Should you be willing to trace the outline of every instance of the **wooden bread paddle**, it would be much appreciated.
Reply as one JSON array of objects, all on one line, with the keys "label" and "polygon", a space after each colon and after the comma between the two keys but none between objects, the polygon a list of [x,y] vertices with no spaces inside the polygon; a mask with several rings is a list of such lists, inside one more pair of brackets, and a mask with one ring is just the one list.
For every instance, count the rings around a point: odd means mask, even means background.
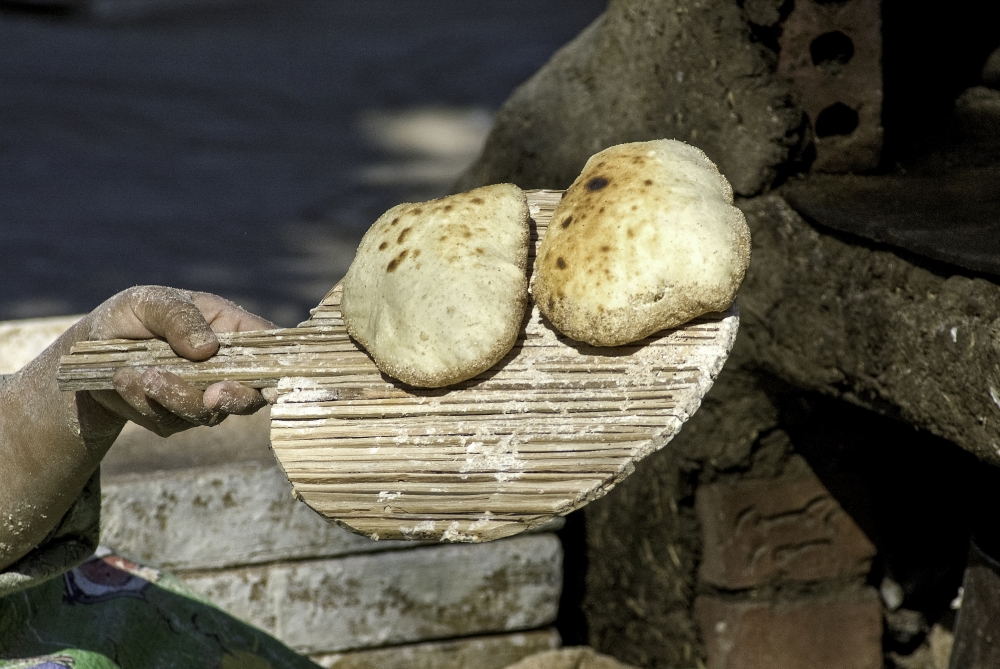
[{"label": "wooden bread paddle", "polygon": [[[179,358],[159,340],[80,342],[61,362],[57,379],[63,390],[109,389],[113,372],[121,366],[163,367],[198,387],[229,378],[257,388],[277,387],[278,400],[271,410],[271,446],[297,496],[326,518],[373,539],[484,541],[511,535],[568,513],[601,496],[633,470],[636,461],[663,447],[700,405],[731,350],[739,324],[735,304],[725,313],[708,315],[626,346],[611,348],[592,347],[567,338],[542,319],[534,304],[513,349],[496,366],[467,381],[443,389],[414,389],[382,374],[367,354],[347,335],[339,308],[341,291],[338,283],[300,327],[269,331],[220,334],[220,351],[208,361],[195,363]],[[562,191],[528,191],[532,239],[528,268]]]}]

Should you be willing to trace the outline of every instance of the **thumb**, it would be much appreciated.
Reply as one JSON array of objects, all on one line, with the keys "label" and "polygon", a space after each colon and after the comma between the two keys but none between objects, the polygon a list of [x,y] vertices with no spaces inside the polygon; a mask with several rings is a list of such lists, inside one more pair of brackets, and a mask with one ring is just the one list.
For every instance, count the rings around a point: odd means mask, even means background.
[{"label": "thumb", "polygon": [[129,297],[129,304],[134,315],[152,335],[165,339],[176,354],[187,359],[195,361],[205,360],[215,354],[219,348],[218,339],[188,292],[172,288],[157,286],[147,286],[133,289]]}]

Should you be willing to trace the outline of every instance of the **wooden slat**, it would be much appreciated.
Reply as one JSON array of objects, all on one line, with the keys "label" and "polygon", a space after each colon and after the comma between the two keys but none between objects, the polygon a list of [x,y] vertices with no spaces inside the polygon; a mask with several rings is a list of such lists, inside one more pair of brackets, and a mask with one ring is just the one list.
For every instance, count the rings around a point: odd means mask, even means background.
[{"label": "wooden slat", "polygon": [[[732,348],[738,323],[735,307],[619,348],[601,348],[575,342],[553,329],[533,305],[514,348],[493,368],[468,381],[443,389],[414,389],[381,374],[369,357],[347,335],[340,313],[341,290],[338,283],[297,329],[220,335],[220,352],[208,362],[192,363],[178,359],[162,341],[84,342],[60,366],[60,384],[64,389],[109,388],[111,375],[117,367],[161,365],[199,387],[227,377],[256,387],[277,386],[279,401],[272,409],[271,446],[298,496],[320,513],[360,533],[385,539],[434,539],[484,541],[513,534],[569,512],[598,497],[631,472],[635,461],[662,447],[697,408]],[[531,258],[562,192],[529,191],[532,231]]]}]

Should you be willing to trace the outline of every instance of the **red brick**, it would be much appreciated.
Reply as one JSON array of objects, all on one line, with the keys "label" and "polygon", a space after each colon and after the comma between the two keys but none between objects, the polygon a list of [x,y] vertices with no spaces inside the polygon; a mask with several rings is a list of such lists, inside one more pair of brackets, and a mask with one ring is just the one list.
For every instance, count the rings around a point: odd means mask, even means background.
[{"label": "red brick", "polygon": [[[828,172],[849,172],[870,170],[876,167],[880,159],[883,136],[881,117],[883,93],[881,63],[882,48],[880,6],[880,0],[853,0],[821,4],[813,0],[796,0],[794,8],[782,25],[777,73],[791,80],[802,107],[815,130],[818,117],[823,110],[840,102],[858,114],[858,127],[850,134],[814,138],[816,153],[813,170]],[[844,64],[831,63],[815,65],[810,47],[819,36],[839,32],[846,36],[853,46],[853,56]]]},{"label": "red brick", "polygon": [[881,669],[883,662],[881,643],[882,625],[881,605],[876,592],[871,587],[835,598],[819,599],[806,598],[787,602],[767,602],[731,601],[709,596],[698,597],[695,603],[695,614],[707,652],[707,669]]},{"label": "red brick", "polygon": [[700,487],[696,493],[696,513],[701,524],[703,545],[699,576],[703,581],[725,589],[741,589],[786,581],[813,581],[849,575],[867,575],[876,551],[871,542],[812,473],[792,478],[759,479],[713,484]]}]

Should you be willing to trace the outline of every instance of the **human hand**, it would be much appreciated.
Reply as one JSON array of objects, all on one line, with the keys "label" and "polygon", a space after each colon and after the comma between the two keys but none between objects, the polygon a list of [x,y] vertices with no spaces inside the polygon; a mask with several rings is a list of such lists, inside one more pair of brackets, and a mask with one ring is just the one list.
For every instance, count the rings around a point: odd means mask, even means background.
[{"label": "human hand", "polygon": [[[193,361],[205,360],[216,353],[219,345],[215,333],[273,329],[275,325],[216,295],[159,286],[139,286],[119,293],[102,304],[83,320],[79,333],[84,340],[164,338],[176,354]],[[115,390],[93,391],[89,393],[96,403],[123,423],[127,419],[163,437],[198,425],[216,425],[229,414],[243,415],[252,413],[267,404],[260,392],[233,381],[217,382],[201,392],[172,373],[157,369],[120,368],[112,378]]]}]

